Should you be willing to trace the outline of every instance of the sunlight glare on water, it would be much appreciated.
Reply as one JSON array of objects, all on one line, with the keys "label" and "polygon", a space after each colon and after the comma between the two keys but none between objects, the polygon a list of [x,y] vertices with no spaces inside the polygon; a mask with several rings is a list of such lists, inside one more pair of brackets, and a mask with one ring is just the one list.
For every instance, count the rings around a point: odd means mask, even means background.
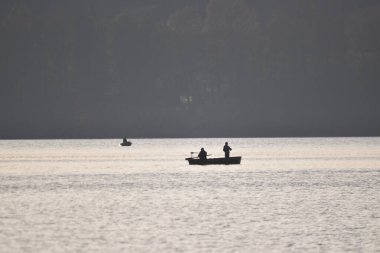
[{"label": "sunlight glare on water", "polygon": [[[120,140],[0,140],[0,252],[239,252],[380,252],[380,138],[247,138],[229,139],[136,139],[131,147],[119,147]],[[185,160],[191,151],[198,152],[202,146],[214,157],[223,157],[222,148],[226,140],[232,148],[231,156],[242,156],[242,165],[189,166]]]}]

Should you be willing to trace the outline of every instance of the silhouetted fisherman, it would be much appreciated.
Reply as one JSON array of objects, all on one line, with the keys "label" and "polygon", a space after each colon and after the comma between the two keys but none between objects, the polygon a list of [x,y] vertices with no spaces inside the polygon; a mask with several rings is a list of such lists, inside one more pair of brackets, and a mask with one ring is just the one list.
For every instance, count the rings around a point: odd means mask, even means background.
[{"label": "silhouetted fisherman", "polygon": [[128,142],[125,136],[123,139],[123,143],[127,143]]},{"label": "silhouetted fisherman", "polygon": [[198,157],[202,160],[206,160],[207,158],[207,152],[203,149],[205,148],[201,148],[201,150],[198,155]]},{"label": "silhouetted fisherman", "polygon": [[225,153],[225,158],[229,158],[230,152],[231,151],[233,150],[229,147],[228,142],[225,142],[225,146],[224,144],[223,150]]}]

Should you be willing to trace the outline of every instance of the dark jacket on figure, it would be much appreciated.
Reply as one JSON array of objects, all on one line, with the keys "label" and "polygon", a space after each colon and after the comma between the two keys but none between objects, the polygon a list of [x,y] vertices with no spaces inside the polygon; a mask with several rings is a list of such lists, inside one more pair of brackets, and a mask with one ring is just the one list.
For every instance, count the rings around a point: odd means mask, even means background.
[{"label": "dark jacket on figure", "polygon": [[225,157],[228,158],[229,156],[229,154],[232,149],[226,144],[225,144],[223,148],[223,150],[225,153]]},{"label": "dark jacket on figure", "polygon": [[202,160],[208,159],[207,158],[207,152],[202,148],[198,155],[198,157]]}]

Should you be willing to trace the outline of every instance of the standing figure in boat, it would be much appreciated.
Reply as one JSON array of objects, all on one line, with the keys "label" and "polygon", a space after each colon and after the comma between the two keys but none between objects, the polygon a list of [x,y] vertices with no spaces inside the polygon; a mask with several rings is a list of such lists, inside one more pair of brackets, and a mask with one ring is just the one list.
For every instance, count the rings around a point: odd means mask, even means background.
[{"label": "standing figure in boat", "polygon": [[229,158],[230,152],[231,151],[233,150],[229,147],[228,142],[225,142],[225,144],[223,148],[223,150],[225,154],[225,158]]},{"label": "standing figure in boat", "polygon": [[203,149],[205,148],[201,148],[201,150],[198,155],[198,157],[202,160],[206,160],[207,158],[207,152]]}]

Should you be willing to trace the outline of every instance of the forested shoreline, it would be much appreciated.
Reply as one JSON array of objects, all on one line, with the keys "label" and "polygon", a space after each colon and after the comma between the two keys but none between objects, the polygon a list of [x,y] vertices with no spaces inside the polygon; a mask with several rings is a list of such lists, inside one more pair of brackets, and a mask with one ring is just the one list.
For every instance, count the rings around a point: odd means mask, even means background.
[{"label": "forested shoreline", "polygon": [[126,135],[133,138],[146,137],[206,137],[229,136],[242,137],[273,136],[378,136],[380,132],[379,108],[380,52],[380,5],[379,1],[333,0],[329,1],[311,0],[263,1],[228,0],[116,1],[95,0],[65,1],[49,1],[5,0],[0,3],[0,72],[0,111],[1,115],[0,138],[112,138]]}]

